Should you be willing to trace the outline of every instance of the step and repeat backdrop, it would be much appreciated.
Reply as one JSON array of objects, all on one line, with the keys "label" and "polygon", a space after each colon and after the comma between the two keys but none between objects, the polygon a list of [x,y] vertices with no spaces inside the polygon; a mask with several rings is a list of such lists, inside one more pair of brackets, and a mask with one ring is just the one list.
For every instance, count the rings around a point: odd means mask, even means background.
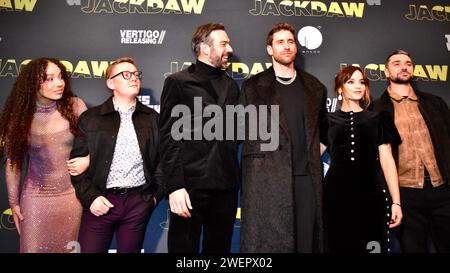
[{"label": "step and repeat backdrop", "polygon": [[[270,67],[272,61],[266,53],[265,38],[272,25],[281,22],[288,22],[296,28],[299,53],[296,65],[315,75],[327,86],[329,94],[327,105],[329,112],[336,109],[337,101],[333,93],[333,77],[341,67],[351,64],[363,67],[371,82],[372,95],[376,99],[386,87],[387,83],[384,73],[384,62],[387,55],[395,49],[404,49],[411,53],[415,62],[415,84],[419,89],[441,96],[450,104],[450,84],[448,80],[448,68],[450,61],[450,0],[359,0],[337,1],[263,0],[26,0],[0,0],[0,105],[3,105],[22,66],[31,59],[44,56],[60,59],[72,73],[72,84],[76,94],[84,100],[89,107],[102,103],[109,95],[103,77],[108,64],[118,57],[129,56],[134,58],[143,72],[141,102],[159,111],[159,101],[165,77],[187,67],[196,59],[189,46],[193,31],[198,25],[209,22],[219,22],[225,25],[235,53],[226,71],[240,84],[249,77]],[[4,167],[1,165],[0,202],[0,252],[18,252],[18,239],[7,200]],[[165,252],[168,221],[167,201],[163,201],[154,213],[148,228],[143,252]],[[239,252],[239,231],[240,215],[238,211],[232,251]],[[114,253],[114,243],[110,249]]]}]

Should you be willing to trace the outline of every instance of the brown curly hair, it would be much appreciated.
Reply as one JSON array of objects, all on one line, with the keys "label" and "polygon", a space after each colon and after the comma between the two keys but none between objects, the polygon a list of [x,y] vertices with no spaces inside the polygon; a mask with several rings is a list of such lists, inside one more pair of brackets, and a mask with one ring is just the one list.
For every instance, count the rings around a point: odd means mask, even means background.
[{"label": "brown curly hair", "polygon": [[36,109],[37,93],[40,89],[40,85],[46,80],[46,70],[49,63],[53,63],[59,67],[65,84],[64,92],[61,99],[57,100],[57,109],[65,119],[69,121],[71,134],[77,135],[78,131],[76,125],[78,116],[74,113],[73,104],[75,95],[72,92],[68,73],[64,65],[58,60],[51,58],[38,58],[27,63],[19,74],[7,99],[3,110],[0,117],[0,151],[3,156],[6,149],[6,155],[10,162],[12,168],[21,169],[24,157],[27,151],[27,138]]}]

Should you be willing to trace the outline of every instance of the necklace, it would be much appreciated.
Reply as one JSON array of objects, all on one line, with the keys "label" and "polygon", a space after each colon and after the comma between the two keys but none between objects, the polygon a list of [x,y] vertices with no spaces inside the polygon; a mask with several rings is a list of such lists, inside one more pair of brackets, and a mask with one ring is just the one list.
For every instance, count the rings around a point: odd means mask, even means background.
[{"label": "necklace", "polygon": [[276,80],[280,83],[284,85],[288,85],[292,83],[296,78],[297,74],[295,69],[294,71],[294,73],[293,77],[288,80],[285,80],[281,78],[278,76],[276,76]]},{"label": "necklace", "polygon": [[39,113],[47,113],[55,111],[57,108],[57,102],[55,101],[50,102],[52,103],[46,104],[42,104],[37,101],[36,102],[36,112]]}]

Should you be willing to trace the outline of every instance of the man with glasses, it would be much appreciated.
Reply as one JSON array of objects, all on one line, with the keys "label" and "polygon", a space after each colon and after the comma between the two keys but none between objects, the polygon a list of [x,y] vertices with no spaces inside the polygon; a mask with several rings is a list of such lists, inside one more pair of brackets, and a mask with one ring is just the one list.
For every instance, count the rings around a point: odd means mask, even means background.
[{"label": "man with glasses", "polygon": [[157,172],[157,168],[159,160],[158,147],[159,140],[158,121],[158,114],[152,109],[145,106],[137,100],[136,96],[140,93],[141,78],[142,72],[137,70],[136,65],[133,59],[124,57],[114,61],[106,71],[106,86],[112,90],[112,96],[102,104],[88,110],[81,115],[78,122],[78,126],[81,133],[75,138],[71,154],[71,158],[81,155],[90,155],[90,165],[88,171],[77,176],[72,176],[72,183],[84,208],[79,235],[79,241],[82,252],[107,252],[115,232],[118,252],[140,252],[142,247],[147,224],[150,216],[161,196],[162,192]]}]

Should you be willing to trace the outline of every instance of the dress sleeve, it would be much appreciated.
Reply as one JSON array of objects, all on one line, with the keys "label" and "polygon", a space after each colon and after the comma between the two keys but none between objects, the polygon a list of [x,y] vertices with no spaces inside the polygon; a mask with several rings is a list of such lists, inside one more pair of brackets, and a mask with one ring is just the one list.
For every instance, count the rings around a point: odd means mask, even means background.
[{"label": "dress sleeve", "polygon": [[83,100],[77,97],[74,97],[73,100],[73,108],[76,115],[78,118],[86,109],[87,111],[87,107]]},{"label": "dress sleeve", "polygon": [[21,178],[21,170],[12,167],[9,159],[8,158],[5,165],[6,185],[7,185],[8,197],[9,204],[11,208],[17,205],[19,205],[20,195],[19,191]]},{"label": "dress sleeve", "polygon": [[396,127],[394,122],[387,111],[380,111],[379,114],[380,119],[379,120],[379,130],[378,145],[386,144],[388,143],[392,145],[393,146],[398,146],[401,142],[401,138]]}]

